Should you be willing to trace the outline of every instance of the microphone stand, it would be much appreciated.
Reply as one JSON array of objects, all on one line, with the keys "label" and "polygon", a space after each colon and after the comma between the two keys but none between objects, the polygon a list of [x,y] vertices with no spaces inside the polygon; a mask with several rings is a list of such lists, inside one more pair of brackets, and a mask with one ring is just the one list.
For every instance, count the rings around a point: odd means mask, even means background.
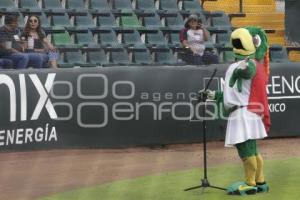
[{"label": "microphone stand", "polygon": [[[196,186],[184,189],[184,191],[187,191],[195,189],[202,188],[202,190],[201,195],[204,191],[204,189],[209,187],[211,188],[223,190],[227,190],[224,188],[215,186],[210,184],[207,174],[207,148],[206,135],[206,131],[207,127],[206,126],[206,122],[205,117],[202,122],[203,136],[203,149],[204,167],[204,176],[201,180],[201,185]],[[205,94],[205,93],[207,90],[217,71],[217,69],[215,69],[208,82],[204,90],[200,93],[198,101],[200,102],[204,102],[203,117],[205,116],[206,111],[206,107],[205,103],[207,99],[207,97]]]}]

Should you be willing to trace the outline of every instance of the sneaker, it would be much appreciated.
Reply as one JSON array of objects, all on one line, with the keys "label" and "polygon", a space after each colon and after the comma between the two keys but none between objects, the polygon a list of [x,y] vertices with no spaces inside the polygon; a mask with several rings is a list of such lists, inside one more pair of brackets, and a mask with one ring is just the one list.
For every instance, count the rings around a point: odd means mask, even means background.
[{"label": "sneaker", "polygon": [[269,191],[269,185],[266,183],[260,185],[256,185],[257,189],[257,192],[260,193],[265,193]]},{"label": "sneaker", "polygon": [[227,194],[232,195],[252,195],[257,193],[257,187],[253,186],[250,186],[248,185],[244,182],[238,182],[236,183],[235,183],[229,186],[227,190]]}]

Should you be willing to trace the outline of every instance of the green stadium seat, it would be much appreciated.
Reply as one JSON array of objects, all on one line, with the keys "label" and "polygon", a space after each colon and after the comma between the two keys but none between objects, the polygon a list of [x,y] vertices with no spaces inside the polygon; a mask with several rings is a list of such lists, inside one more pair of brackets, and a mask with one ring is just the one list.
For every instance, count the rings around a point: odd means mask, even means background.
[{"label": "green stadium seat", "polygon": [[183,17],[179,14],[175,15],[177,16],[167,16],[165,19],[165,25],[170,28],[175,29],[182,29],[184,26],[184,22]]},{"label": "green stadium seat", "polygon": [[112,14],[113,13],[109,13],[105,15],[101,15],[97,17],[97,25],[102,28],[114,28],[118,27],[116,20]]},{"label": "green stadium seat", "polygon": [[54,45],[58,47],[73,46],[74,46],[74,44],[68,32],[65,31],[61,33],[52,33],[51,36],[51,40]]},{"label": "green stadium seat", "polygon": [[93,51],[88,51],[87,54],[87,63],[93,64],[97,66],[101,66],[109,64],[108,59],[103,49],[99,49],[101,50]]},{"label": "green stadium seat", "polygon": [[144,50],[134,51],[132,53],[132,63],[135,64],[144,66],[145,65],[149,65],[153,64],[152,57],[148,49],[145,48]]},{"label": "green stadium seat", "polygon": [[270,62],[276,62],[280,63],[285,62],[290,62],[288,56],[288,54],[286,48],[281,46],[282,45],[277,44],[273,44],[270,49]]},{"label": "green stadium seat", "polygon": [[130,63],[128,54],[126,50],[124,49],[117,49],[119,50],[114,50],[110,51],[110,61],[112,64],[119,65],[129,65]]},{"label": "green stadium seat", "polygon": [[178,12],[179,10],[177,3],[177,0],[160,0],[159,3],[159,10],[165,10],[171,12]]},{"label": "green stadium seat", "polygon": [[120,27],[131,28],[139,28],[143,27],[139,22],[139,21],[136,15],[132,13],[132,15],[128,15],[122,16],[120,18]]},{"label": "green stadium seat", "polygon": [[0,11],[5,13],[17,12],[18,10],[17,6],[16,5],[13,0],[1,0],[0,3]]},{"label": "green stadium seat", "polygon": [[162,27],[162,24],[159,16],[155,13],[153,13],[153,16],[147,16],[143,17],[143,26],[146,28],[156,28],[158,29]]},{"label": "green stadium seat", "polygon": [[132,46],[140,47],[144,46],[145,47],[144,43],[142,42],[141,37],[138,31],[137,30],[133,30],[129,32],[126,32],[122,33],[122,42],[124,45],[134,47]]},{"label": "green stadium seat", "polygon": [[42,11],[38,4],[36,0],[19,0],[18,3],[19,10],[22,12],[26,11],[27,12],[40,12]]},{"label": "green stadium seat", "polygon": [[156,8],[153,0],[136,0],[136,9],[144,11],[148,11],[153,12],[157,10]]},{"label": "green stadium seat", "polygon": [[86,32],[79,32],[75,33],[75,43],[81,46],[87,46],[94,45],[96,43],[93,35],[90,30]]},{"label": "green stadium seat", "polygon": [[113,0],[112,3],[112,8],[116,10],[120,10],[123,13],[132,13],[133,11],[132,5],[130,0]]},{"label": "green stadium seat", "polygon": [[42,0],[42,7],[45,11],[45,12],[47,11],[51,13],[65,13],[65,9],[63,8],[60,0]]},{"label": "green stadium seat", "polygon": [[191,12],[189,13],[193,13],[202,14],[203,12],[203,10],[201,6],[199,1],[197,0],[184,0],[182,3],[182,10],[187,11]]},{"label": "green stadium seat", "polygon": [[172,50],[166,49],[165,50],[161,51],[163,50],[155,51],[154,54],[154,60],[156,64],[165,65],[177,65],[177,62],[175,57],[171,51]]},{"label": "green stadium seat", "polygon": [[71,24],[71,23],[68,15],[66,13],[62,15],[52,15],[51,18],[51,22],[52,26],[57,27],[73,28],[75,27]]},{"label": "green stadium seat", "polygon": [[89,9],[99,12],[104,12],[104,11],[106,12],[111,10],[110,6],[109,5],[107,0],[89,0],[88,3]]},{"label": "green stadium seat", "polygon": [[106,46],[119,46],[120,44],[119,45],[118,41],[115,31],[111,30],[106,30],[108,31],[102,32],[98,35],[98,40],[101,45]]},{"label": "green stadium seat", "polygon": [[95,28],[97,27],[91,15],[89,14],[87,15],[83,15],[85,16],[78,15],[74,17],[74,24],[76,27],[89,28]]},{"label": "green stadium seat", "polygon": [[148,46],[155,47],[155,46],[160,47],[166,47],[168,45],[166,40],[162,32],[160,31],[156,31],[158,32],[150,32],[145,34],[145,42]]}]

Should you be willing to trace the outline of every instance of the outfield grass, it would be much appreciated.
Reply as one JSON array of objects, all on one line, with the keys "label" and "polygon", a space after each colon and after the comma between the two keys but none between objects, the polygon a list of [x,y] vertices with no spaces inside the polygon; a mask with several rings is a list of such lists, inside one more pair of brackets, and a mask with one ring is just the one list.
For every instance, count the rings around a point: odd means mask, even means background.
[{"label": "outfield grass", "polygon": [[[284,160],[278,160],[266,161],[265,166],[265,173],[267,180],[270,185],[270,192],[265,194],[259,194],[248,196],[232,196],[226,195],[224,191],[207,188],[201,196],[201,189],[198,189],[186,192],[182,191],[188,187],[198,185],[200,184],[200,179],[202,176],[202,170],[197,169],[191,170],[167,173],[161,174],[162,175],[149,176],[128,180],[119,181],[107,184],[70,191],[39,199],[40,200],[197,200],[201,199],[210,200],[230,200],[234,199],[253,200],[300,200],[300,158],[291,158]],[[226,187],[231,183],[243,179],[243,168],[239,165],[224,165],[213,168],[209,168],[208,174],[210,183],[222,187]]]}]

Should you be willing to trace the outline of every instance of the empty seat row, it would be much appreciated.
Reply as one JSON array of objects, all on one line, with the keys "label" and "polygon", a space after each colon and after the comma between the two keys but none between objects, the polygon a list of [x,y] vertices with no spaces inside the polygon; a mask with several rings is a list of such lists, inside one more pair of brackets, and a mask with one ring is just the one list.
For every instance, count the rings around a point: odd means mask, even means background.
[{"label": "empty seat row", "polygon": [[181,46],[178,32],[170,32],[164,35],[161,31],[157,30],[158,31],[152,31],[147,33],[141,34],[136,30],[132,30],[123,32],[116,33],[113,29],[108,29],[106,30],[101,30],[101,32],[93,34],[90,30],[86,31],[74,32],[70,33],[66,31],[59,32],[50,34],[49,37],[54,45],[58,47],[63,47],[74,46],[76,43],[80,46],[90,46],[96,44],[98,44],[104,47],[109,46],[139,47],[160,47],[164,46],[173,47],[177,47]]},{"label": "empty seat row", "polygon": [[[178,29],[182,29],[184,26],[184,17],[179,13],[174,13],[171,15],[164,16],[162,17],[156,13],[151,13],[142,16],[138,16],[134,13],[124,15],[120,15],[116,16],[112,13],[107,13],[100,15],[95,16],[89,13],[84,15],[77,15],[73,16],[66,13],[58,14],[49,14],[42,12],[37,14],[41,19],[43,28],[50,28],[51,26],[60,27],[70,28],[79,27],[88,29],[100,27],[100,28],[105,27],[116,28],[120,27],[127,28],[154,28],[159,29],[163,28]],[[24,27],[25,22],[27,14],[18,13],[19,17],[19,26]],[[204,15],[199,15],[205,25],[208,24]],[[231,25],[227,25],[228,28]]]},{"label": "empty seat row", "polygon": [[75,50],[77,49],[63,51],[58,62],[60,68],[72,67],[77,66],[82,67],[105,66],[110,66],[117,65],[115,66],[126,65],[178,65],[177,56],[169,49],[162,49],[158,51],[151,52],[147,49],[142,49],[138,51],[129,52],[125,49],[121,48],[116,48],[118,49],[106,50],[102,49],[98,49],[90,51],[87,51],[83,53],[79,50]]},{"label": "empty seat row", "polygon": [[179,0],[180,4],[178,4],[177,0],[161,0],[157,1],[151,0],[138,0],[134,1],[135,3],[131,2],[131,0],[113,0],[109,1],[105,0],[87,0],[87,4],[85,0],[65,0],[65,5],[59,0],[18,0],[16,5],[14,0],[0,0],[0,8],[6,9],[8,11],[19,8],[23,11],[27,11],[36,12],[41,11],[41,9],[46,9],[50,10],[54,12],[63,12],[64,9],[71,10],[75,12],[80,12],[85,11],[89,9],[96,11],[108,11],[112,9],[115,10],[119,10],[123,12],[131,12],[135,9],[145,11],[153,11],[158,9],[160,10],[175,11],[184,10],[198,13],[202,12],[202,8],[198,0],[180,1]]}]

